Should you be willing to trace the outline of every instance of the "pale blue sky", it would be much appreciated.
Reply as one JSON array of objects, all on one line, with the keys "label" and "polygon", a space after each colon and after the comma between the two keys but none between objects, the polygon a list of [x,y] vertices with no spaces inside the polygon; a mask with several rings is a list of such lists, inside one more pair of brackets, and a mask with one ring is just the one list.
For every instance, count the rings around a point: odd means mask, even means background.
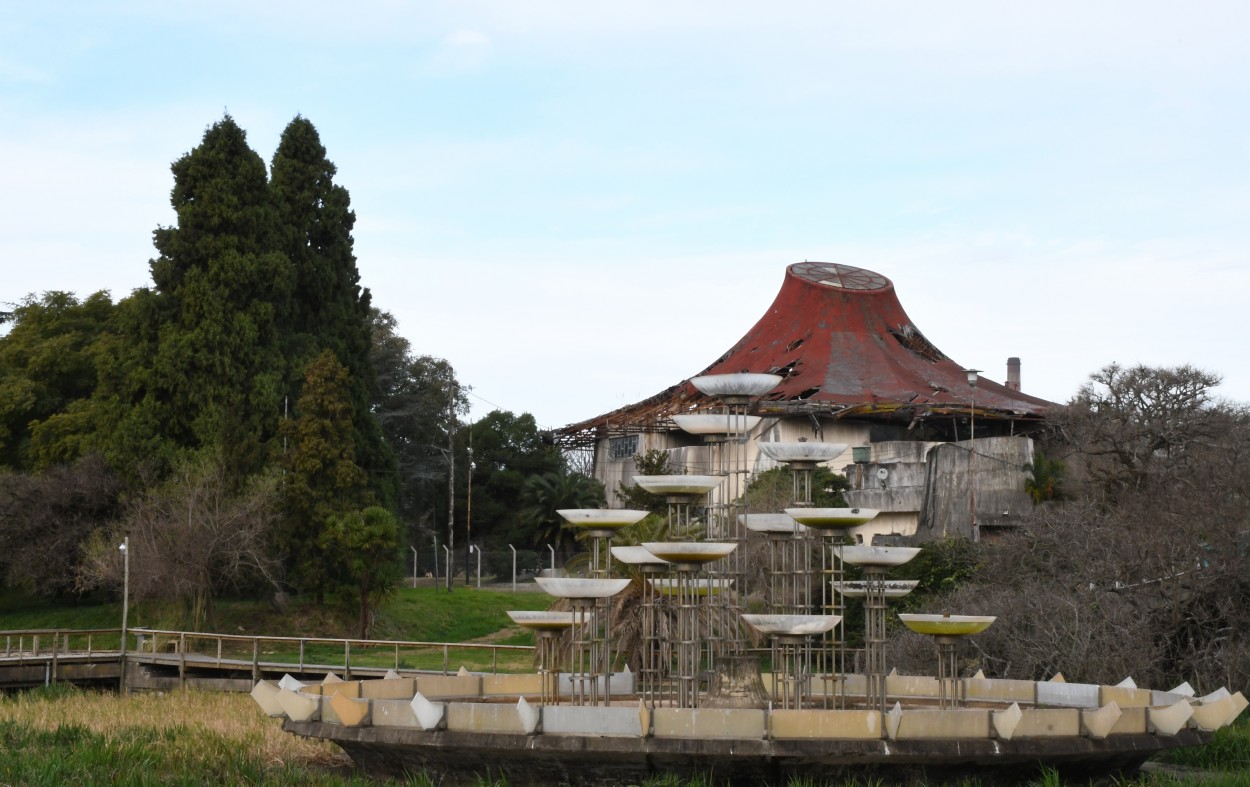
[{"label": "pale blue sky", "polygon": [[6,2],[0,3],[0,220],[1,302],[51,288],[124,294],[147,283],[152,229],[171,222],[169,165],[228,109],[267,161],[285,124],[299,112],[315,123],[357,210],[356,248],[362,279],[419,352],[447,357],[478,394],[475,416],[499,405],[556,427],[635,401],[697,372],[731,346],[769,306],[788,264],[808,259],[860,265],[890,277],[916,326],[953,359],[1001,382],[1007,356],[1021,356],[1025,391],[1066,402],[1089,373],[1108,363],[1195,364],[1225,375],[1224,396],[1250,402],[1244,313],[1250,305],[1250,6],[1234,2],[894,2],[860,3],[633,2],[613,8],[578,2],[276,2]]}]

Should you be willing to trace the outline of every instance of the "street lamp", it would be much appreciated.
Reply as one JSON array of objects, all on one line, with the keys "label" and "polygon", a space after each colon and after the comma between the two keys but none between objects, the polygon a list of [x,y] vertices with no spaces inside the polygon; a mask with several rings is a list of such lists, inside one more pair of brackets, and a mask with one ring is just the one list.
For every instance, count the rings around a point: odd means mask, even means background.
[{"label": "street lamp", "polygon": [[[468,554],[476,553],[477,557],[477,575],[476,586],[479,590],[481,586],[481,551],[478,546],[470,544]],[[467,585],[468,578],[466,569],[466,583]]]},{"label": "street lamp", "polygon": [[509,544],[509,547],[512,552],[512,593],[516,591],[517,552],[517,550],[513,545]]},{"label": "street lamp", "polygon": [[[476,466],[473,460],[473,450],[471,446],[467,449],[469,464],[467,479],[466,504],[466,543],[471,543],[471,518],[472,484],[474,471]],[[465,582],[467,587],[469,572],[469,558],[470,552],[466,552],[466,561],[465,568],[466,578]]]},{"label": "street lamp", "polygon": [[410,548],[413,554],[413,575],[412,586],[415,590],[417,586],[418,558],[418,554],[416,548],[410,545]]},{"label": "street lamp", "polygon": [[119,689],[124,693],[126,685],[126,673],[127,663],[126,659],[128,640],[128,597],[129,575],[128,535],[118,547],[123,557],[123,593],[122,626],[120,653],[121,669],[119,681]]},{"label": "street lamp", "polygon": [[979,542],[979,533],[976,521],[975,505],[975,393],[978,382],[978,376],[981,370],[967,369],[966,374],[968,384],[971,390],[970,399],[970,440],[969,463],[970,519],[970,525],[971,535],[974,542]]}]

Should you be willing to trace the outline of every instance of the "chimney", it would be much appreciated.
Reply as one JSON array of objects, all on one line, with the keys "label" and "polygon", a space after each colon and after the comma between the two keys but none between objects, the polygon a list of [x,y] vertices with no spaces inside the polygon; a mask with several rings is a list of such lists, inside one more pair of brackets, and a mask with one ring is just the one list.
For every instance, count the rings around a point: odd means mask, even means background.
[{"label": "chimney", "polygon": [[1007,376],[1005,386],[1009,389],[1017,391],[1021,390],[1021,371],[1020,373],[1021,362],[1019,357],[1010,357],[1007,361]]}]

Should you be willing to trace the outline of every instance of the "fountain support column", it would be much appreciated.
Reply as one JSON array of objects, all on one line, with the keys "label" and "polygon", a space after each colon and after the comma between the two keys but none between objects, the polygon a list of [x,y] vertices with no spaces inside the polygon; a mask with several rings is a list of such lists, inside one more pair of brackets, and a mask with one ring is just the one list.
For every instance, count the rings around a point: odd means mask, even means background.
[{"label": "fountain support column", "polygon": [[979,616],[920,614],[899,614],[900,619],[910,630],[933,637],[938,653],[938,670],[939,708],[955,708],[963,704],[964,699],[955,650],[959,638],[982,632],[997,619],[993,616]]},{"label": "fountain support column", "polygon": [[572,656],[570,667],[571,699],[573,705],[599,704],[598,677],[604,677],[603,705],[610,700],[610,673],[604,671],[604,652],[611,638],[611,616],[599,615],[600,600],[609,599],[623,590],[631,583],[629,579],[571,578],[538,577],[535,581],[544,590],[554,596],[567,599],[572,607],[572,624],[571,628]]},{"label": "fountain support column", "polygon": [[886,632],[886,603],[885,582],[887,570],[884,566],[868,565],[863,567],[865,595],[865,671],[867,686],[867,705],[884,713],[886,702],[886,661],[885,654]]}]

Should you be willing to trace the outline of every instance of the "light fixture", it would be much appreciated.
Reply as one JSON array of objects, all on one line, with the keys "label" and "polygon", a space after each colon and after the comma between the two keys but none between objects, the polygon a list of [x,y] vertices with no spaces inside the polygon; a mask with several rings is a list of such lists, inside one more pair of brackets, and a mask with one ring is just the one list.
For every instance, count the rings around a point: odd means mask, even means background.
[{"label": "light fixture", "polygon": [[967,369],[965,371],[967,378],[968,385],[973,388],[976,388],[978,383],[978,375],[983,370],[973,369]]}]

